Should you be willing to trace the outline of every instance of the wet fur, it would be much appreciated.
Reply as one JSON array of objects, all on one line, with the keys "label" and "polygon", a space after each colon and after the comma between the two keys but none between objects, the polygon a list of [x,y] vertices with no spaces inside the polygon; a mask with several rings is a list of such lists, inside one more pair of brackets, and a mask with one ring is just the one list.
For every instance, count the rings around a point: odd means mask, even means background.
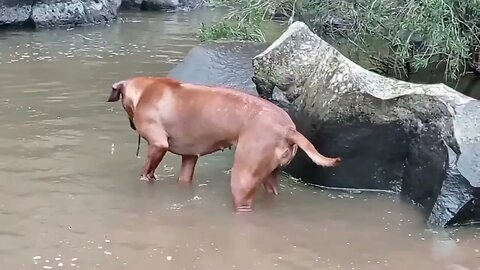
[{"label": "wet fur", "polygon": [[198,157],[236,145],[235,156],[231,174],[231,189],[234,207],[238,211],[251,211],[254,193],[261,183],[269,193],[278,194],[278,174],[282,167],[290,163],[299,147],[318,165],[326,167],[338,166],[342,160],[338,157],[334,158],[323,157],[308,140],[296,130],[294,123],[285,111],[266,100],[231,89],[190,84],[163,77],[136,77],[113,84],[108,102],[114,102],[120,100],[128,116],[130,127],[138,132],[148,143],[148,153],[141,174],[142,179],[155,180],[155,171],[167,151],[183,156],[179,177],[179,181],[191,184]]}]

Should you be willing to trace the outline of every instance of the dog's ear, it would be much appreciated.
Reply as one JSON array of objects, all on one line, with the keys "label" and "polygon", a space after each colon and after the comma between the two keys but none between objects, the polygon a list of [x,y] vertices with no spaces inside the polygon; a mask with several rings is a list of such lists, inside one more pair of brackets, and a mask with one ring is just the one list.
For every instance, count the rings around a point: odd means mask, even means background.
[{"label": "dog's ear", "polygon": [[123,97],[124,93],[125,85],[125,81],[121,81],[114,83],[112,86],[111,92],[107,102],[115,102],[119,100],[122,95]]}]

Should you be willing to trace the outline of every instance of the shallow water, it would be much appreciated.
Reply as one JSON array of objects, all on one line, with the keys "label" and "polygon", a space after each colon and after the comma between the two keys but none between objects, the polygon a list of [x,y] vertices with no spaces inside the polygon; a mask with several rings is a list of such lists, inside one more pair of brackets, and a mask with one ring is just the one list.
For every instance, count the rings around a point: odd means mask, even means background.
[{"label": "shallow water", "polygon": [[348,193],[308,187],[284,178],[281,182],[281,193],[278,197],[268,196],[260,189],[252,214],[232,215],[228,170],[232,163],[232,150],[218,153],[199,159],[193,188],[176,184],[179,157],[168,154],[157,171],[160,180],[152,184],[138,180],[145,153],[144,142],[140,158],[135,158],[136,138],[120,105],[106,102],[112,82],[137,74],[164,75],[180,61],[189,49],[197,43],[192,35],[202,18],[216,19],[220,14],[203,11],[190,13],[145,14],[125,13],[122,21],[107,26],[34,32],[0,32],[0,165],[0,269],[291,269],[464,269],[480,269],[480,229],[473,228],[445,231],[425,230],[420,210],[401,202],[396,195],[368,193]]}]

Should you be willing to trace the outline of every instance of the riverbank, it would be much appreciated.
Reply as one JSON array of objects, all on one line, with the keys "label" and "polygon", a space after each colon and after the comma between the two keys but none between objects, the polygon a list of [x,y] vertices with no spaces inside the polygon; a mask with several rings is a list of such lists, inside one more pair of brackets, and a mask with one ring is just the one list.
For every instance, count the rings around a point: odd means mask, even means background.
[{"label": "riverbank", "polygon": [[204,2],[203,0],[70,0],[48,1],[42,0],[38,1],[26,0],[8,1],[10,0],[0,0],[0,27],[31,28],[29,29],[59,27],[65,26],[68,27],[74,26],[100,24],[108,23],[118,18],[119,11],[131,10],[169,12],[181,10],[189,10],[202,7]]}]

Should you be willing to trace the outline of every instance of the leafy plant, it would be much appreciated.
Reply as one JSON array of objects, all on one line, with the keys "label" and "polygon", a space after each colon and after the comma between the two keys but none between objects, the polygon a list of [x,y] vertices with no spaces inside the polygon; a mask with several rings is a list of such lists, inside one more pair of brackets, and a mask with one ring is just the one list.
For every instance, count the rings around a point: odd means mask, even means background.
[{"label": "leafy plant", "polygon": [[201,41],[214,40],[232,40],[255,41],[264,41],[265,39],[262,32],[256,27],[251,27],[248,25],[237,25],[225,22],[221,22],[207,28],[204,24],[202,24],[198,34],[198,36]]},{"label": "leafy plant", "polygon": [[328,37],[335,41],[343,39],[368,56],[372,64],[386,70],[393,70],[398,77],[406,76],[410,73],[433,66],[444,69],[445,80],[454,79],[469,72],[480,74],[480,66],[478,58],[480,58],[480,0],[312,0],[210,0],[218,5],[228,6],[229,10],[224,22],[208,27],[202,27],[200,34],[201,39],[240,39],[265,41],[260,27],[263,21],[272,19],[275,15],[282,14],[290,18],[290,22],[295,18],[304,21],[314,31],[322,37]]},{"label": "leafy plant", "polygon": [[[395,71],[398,77],[404,76],[411,72],[426,68],[432,65],[437,67],[444,66],[445,79],[456,79],[467,72],[469,67],[475,67],[473,56],[478,51],[480,43],[479,36],[480,1],[476,0],[467,1],[459,0],[361,0],[357,1],[343,0],[309,0],[302,12],[303,19],[319,33],[327,34],[335,38],[342,37],[348,40],[359,49],[368,54],[373,62]],[[372,47],[372,40],[380,41],[388,50],[383,51],[378,47]]]},{"label": "leafy plant", "polygon": [[241,0],[237,1],[225,0],[211,0],[209,5],[227,7],[229,10],[225,16],[224,21],[208,27],[202,26],[200,30],[199,37],[202,40],[231,39],[240,39],[263,42],[265,41],[265,36],[261,28],[263,22],[272,19],[275,14],[284,14],[286,9],[283,6],[287,3],[297,1],[291,0]]}]

